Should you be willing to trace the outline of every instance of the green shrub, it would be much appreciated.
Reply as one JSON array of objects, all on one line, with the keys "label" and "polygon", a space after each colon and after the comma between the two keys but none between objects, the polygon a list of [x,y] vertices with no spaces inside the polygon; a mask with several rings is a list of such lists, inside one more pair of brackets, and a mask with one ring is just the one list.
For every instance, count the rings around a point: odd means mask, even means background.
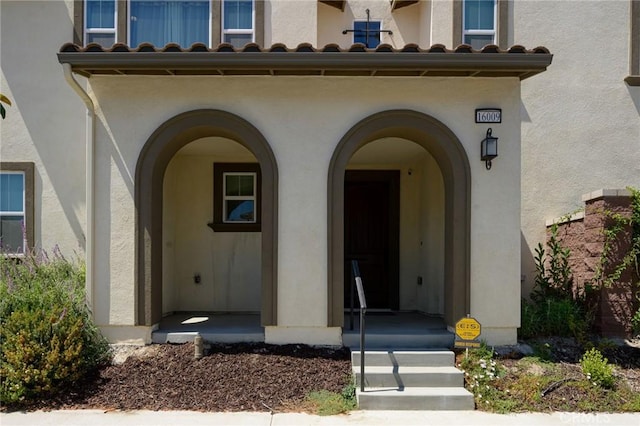
[{"label": "green shrub", "polygon": [[587,301],[587,294],[592,290],[587,287],[579,294],[574,294],[573,278],[571,269],[569,265],[570,250],[563,247],[559,235],[558,225],[554,224],[550,229],[550,235],[546,247],[539,243],[535,251],[536,274],[534,287],[531,293],[531,301],[521,300],[521,326],[518,332],[521,339],[549,336],[557,336],[574,337],[580,342],[585,342],[592,323],[592,316]]},{"label": "green shrub", "polygon": [[631,320],[632,329],[635,336],[640,336],[640,309],[638,309],[635,313]]},{"label": "green shrub", "polygon": [[533,302],[524,299],[521,304],[521,327],[519,331],[519,338],[528,338],[550,336],[556,336],[575,337],[580,341],[584,340],[584,336],[589,329],[590,325],[581,303],[578,301],[567,298],[560,299],[554,298],[549,298]]},{"label": "green shrub", "polygon": [[592,348],[584,354],[580,361],[581,368],[587,379],[595,385],[604,387],[605,388],[613,388],[615,382],[615,378],[613,374],[613,366],[608,363],[608,359],[604,357],[600,351],[595,348]]},{"label": "green shrub", "polygon": [[0,403],[5,404],[23,404],[56,393],[108,361],[110,356],[108,344],[92,321],[90,313],[85,301],[84,288],[85,272],[83,263],[67,261],[56,248],[51,259],[44,252],[37,255],[29,254],[19,260],[0,255]]}]

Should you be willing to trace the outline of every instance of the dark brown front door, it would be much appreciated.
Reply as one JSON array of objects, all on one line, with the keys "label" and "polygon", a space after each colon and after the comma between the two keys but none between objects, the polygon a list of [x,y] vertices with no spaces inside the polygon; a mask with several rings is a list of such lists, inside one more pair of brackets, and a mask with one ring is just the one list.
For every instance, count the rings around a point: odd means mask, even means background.
[{"label": "dark brown front door", "polygon": [[[376,309],[398,309],[399,305],[399,171],[354,171],[348,170],[345,175],[345,202],[344,206],[345,218],[345,287],[345,309],[350,307],[350,290],[352,281],[351,266],[351,259],[358,260],[368,307]],[[357,296],[354,305],[358,307]]]}]

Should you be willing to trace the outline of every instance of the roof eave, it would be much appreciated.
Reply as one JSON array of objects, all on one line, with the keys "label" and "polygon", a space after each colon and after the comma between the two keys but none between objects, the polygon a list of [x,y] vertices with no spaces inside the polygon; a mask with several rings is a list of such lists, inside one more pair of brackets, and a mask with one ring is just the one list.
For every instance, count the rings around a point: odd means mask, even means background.
[{"label": "roof eave", "polygon": [[458,53],[412,53],[403,52],[370,54],[362,52],[213,52],[59,52],[58,62],[70,64],[74,72],[88,76],[96,74],[165,74],[170,75],[187,71],[190,75],[205,74],[235,75],[276,74],[302,74],[334,75],[360,73],[364,75],[419,75],[428,76],[432,74],[458,76],[517,77],[524,79],[544,71],[551,63],[553,54],[547,53],[484,53],[480,54]]}]

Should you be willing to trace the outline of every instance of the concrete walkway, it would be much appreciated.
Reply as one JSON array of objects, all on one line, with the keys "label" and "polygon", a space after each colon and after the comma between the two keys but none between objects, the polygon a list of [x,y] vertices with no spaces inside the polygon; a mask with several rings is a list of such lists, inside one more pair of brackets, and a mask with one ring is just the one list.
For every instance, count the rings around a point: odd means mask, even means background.
[{"label": "concrete walkway", "polygon": [[102,426],[106,425],[127,426],[221,425],[230,426],[338,426],[346,425],[379,426],[397,425],[408,426],[447,426],[462,425],[466,426],[485,425],[489,426],[580,425],[640,426],[640,413],[617,414],[553,413],[549,414],[531,413],[505,415],[493,414],[477,411],[354,411],[347,415],[321,416],[297,413],[279,413],[274,415],[267,413],[207,413],[184,411],[130,411],[68,410],[64,411],[36,412],[24,413],[20,412],[0,414],[0,425],[5,426],[88,426]]}]

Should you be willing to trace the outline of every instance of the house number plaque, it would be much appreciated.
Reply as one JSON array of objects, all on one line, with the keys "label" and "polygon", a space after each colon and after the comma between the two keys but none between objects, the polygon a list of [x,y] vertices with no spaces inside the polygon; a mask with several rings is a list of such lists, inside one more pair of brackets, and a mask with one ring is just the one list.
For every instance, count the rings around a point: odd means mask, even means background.
[{"label": "house number plaque", "polygon": [[486,108],[482,109],[475,109],[475,123],[501,123],[501,116],[502,110],[494,108]]}]

